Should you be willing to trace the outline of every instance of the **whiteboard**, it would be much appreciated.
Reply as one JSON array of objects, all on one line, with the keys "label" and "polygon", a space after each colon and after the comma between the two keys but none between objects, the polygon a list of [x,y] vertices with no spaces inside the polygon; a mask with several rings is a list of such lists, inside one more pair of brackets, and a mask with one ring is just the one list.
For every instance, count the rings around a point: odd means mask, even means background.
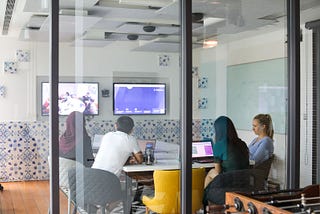
[{"label": "whiteboard", "polygon": [[237,129],[248,130],[252,130],[252,118],[257,114],[262,113],[266,113],[270,114],[273,120],[274,129],[276,133],[285,133],[287,125],[286,123],[287,113],[287,79],[286,58],[278,58],[280,59],[275,59],[236,65],[228,66],[227,71],[227,113],[234,123]]}]

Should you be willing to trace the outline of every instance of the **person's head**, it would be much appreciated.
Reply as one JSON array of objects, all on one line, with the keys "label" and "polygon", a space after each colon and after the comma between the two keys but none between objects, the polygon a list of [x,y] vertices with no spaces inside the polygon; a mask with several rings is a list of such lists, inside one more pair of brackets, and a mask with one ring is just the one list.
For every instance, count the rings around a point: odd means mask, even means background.
[{"label": "person's head", "polygon": [[233,142],[237,142],[238,138],[238,136],[234,125],[230,118],[229,118],[225,116],[221,116],[217,118],[214,123],[215,133],[215,137],[216,141],[227,140]]},{"label": "person's head", "polygon": [[125,133],[130,134],[132,131],[134,126],[134,122],[132,118],[128,116],[122,116],[118,118],[115,125],[116,125],[116,129],[117,131],[121,131]]},{"label": "person's head", "polygon": [[271,138],[272,139],[273,139],[273,135],[274,133],[271,116],[268,114],[257,114],[253,119],[252,124],[252,128],[255,134],[257,135],[261,135],[265,134]]},{"label": "person's head", "polygon": [[76,124],[80,126],[80,127],[85,125],[85,119],[83,113],[76,111],[72,111],[74,112],[71,112],[68,116],[66,120],[66,128],[69,129],[67,128],[75,130]]}]

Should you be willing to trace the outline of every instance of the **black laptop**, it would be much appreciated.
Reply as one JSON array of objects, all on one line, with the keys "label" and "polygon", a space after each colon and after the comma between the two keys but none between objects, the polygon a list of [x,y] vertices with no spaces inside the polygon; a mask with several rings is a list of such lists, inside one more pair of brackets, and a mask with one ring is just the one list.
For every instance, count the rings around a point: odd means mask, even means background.
[{"label": "black laptop", "polygon": [[214,159],[213,155],[212,142],[211,140],[202,140],[200,141],[193,141],[192,144],[192,158],[193,162],[204,163],[212,163]]}]

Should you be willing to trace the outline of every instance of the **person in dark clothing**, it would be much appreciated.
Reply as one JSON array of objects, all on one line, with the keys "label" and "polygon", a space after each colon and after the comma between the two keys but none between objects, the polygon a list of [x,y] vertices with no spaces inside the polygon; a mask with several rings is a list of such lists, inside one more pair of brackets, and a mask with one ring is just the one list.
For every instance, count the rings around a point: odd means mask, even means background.
[{"label": "person in dark clothing", "polygon": [[85,127],[85,119],[83,113],[75,111],[69,114],[66,120],[66,128],[65,132],[61,136],[59,142],[59,156],[65,158],[78,161],[87,167],[91,167],[94,161],[93,151],[92,150],[91,139],[88,134]]},{"label": "person in dark clothing", "polygon": [[214,168],[209,171],[205,179],[205,188],[214,178],[214,177],[221,173],[230,171],[235,170],[245,169],[249,168],[249,151],[247,146],[245,142],[241,140],[238,136],[234,125],[230,118],[225,116],[221,116],[214,121],[215,134],[215,142],[213,146],[214,158]]}]

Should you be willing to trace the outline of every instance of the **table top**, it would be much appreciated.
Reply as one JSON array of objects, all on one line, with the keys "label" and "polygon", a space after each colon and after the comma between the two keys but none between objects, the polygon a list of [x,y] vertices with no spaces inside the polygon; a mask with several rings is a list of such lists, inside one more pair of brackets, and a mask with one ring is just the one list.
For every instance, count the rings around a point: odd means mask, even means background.
[{"label": "table top", "polygon": [[[158,160],[157,162],[152,165],[146,165],[145,163],[133,165],[127,165],[123,166],[123,171],[126,172],[144,172],[158,170],[172,170],[179,169],[180,167],[180,162],[177,160]],[[213,167],[213,163],[193,163],[192,166],[194,168],[199,168],[203,167],[204,168],[211,168]]]}]

